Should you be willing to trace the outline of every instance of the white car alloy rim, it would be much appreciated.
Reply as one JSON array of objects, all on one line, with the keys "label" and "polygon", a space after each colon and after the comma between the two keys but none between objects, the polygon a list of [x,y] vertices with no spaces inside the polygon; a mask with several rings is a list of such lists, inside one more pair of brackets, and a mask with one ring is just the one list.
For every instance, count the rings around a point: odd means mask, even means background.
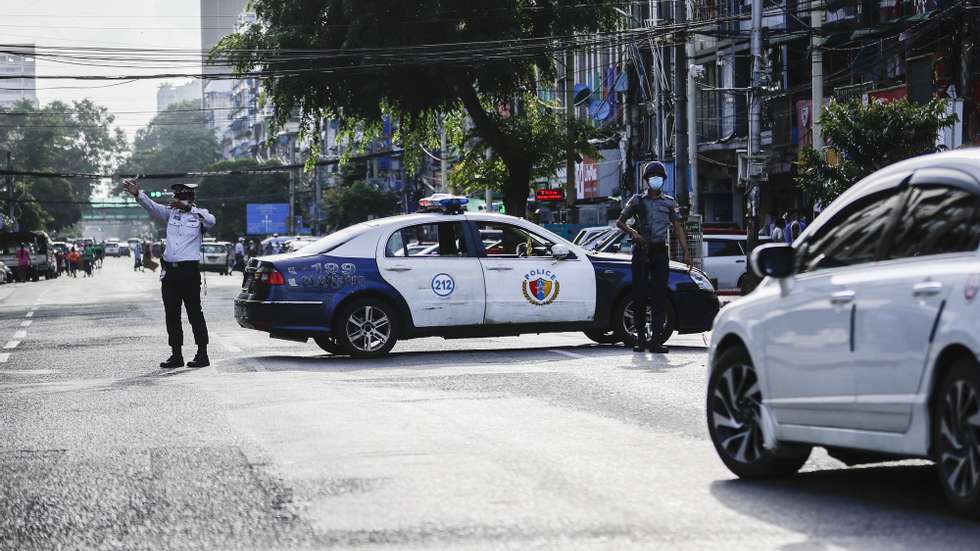
[{"label": "white car alloy rim", "polygon": [[959,380],[945,393],[940,422],[940,467],[948,488],[959,496],[964,498],[974,491],[980,478],[980,411],[977,390],[967,381]]},{"label": "white car alloy rim", "polygon": [[388,316],[380,309],[373,306],[364,306],[351,313],[347,321],[346,328],[347,337],[352,346],[363,352],[373,352],[383,347],[389,340],[391,333],[391,325]]},{"label": "white car alloy rim", "polygon": [[738,364],[728,368],[721,374],[711,399],[711,412],[715,436],[720,447],[733,459],[742,463],[752,463],[764,453],[763,438],[760,422],[760,405],[762,398],[755,372],[752,367],[742,364]]}]

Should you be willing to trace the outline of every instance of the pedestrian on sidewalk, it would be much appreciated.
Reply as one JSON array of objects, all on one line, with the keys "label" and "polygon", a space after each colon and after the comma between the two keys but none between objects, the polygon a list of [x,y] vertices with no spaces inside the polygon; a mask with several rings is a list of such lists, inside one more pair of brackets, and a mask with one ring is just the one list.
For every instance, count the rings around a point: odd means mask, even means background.
[{"label": "pedestrian on sidewalk", "polygon": [[87,244],[83,250],[82,255],[82,259],[85,275],[85,277],[93,277],[93,270],[96,258],[96,250],[94,244]]},{"label": "pedestrian on sidewalk", "polygon": [[77,278],[77,273],[80,267],[81,259],[81,255],[73,245],[68,255],[68,266],[69,272],[71,276]]},{"label": "pedestrian on sidewalk", "polygon": [[[668,349],[658,337],[666,321],[666,316],[669,270],[668,243],[668,230],[671,226],[683,251],[683,263],[690,265],[691,260],[678,206],[674,198],[661,192],[667,176],[665,165],[657,161],[652,161],[644,168],[642,180],[646,193],[636,193],[627,204],[617,222],[617,227],[631,236],[634,244],[632,254],[633,307],[635,332],[633,352],[645,352],[667,353]],[[652,304],[651,336],[646,334],[647,309]],[[633,228],[626,223],[629,219],[635,219]]]},{"label": "pedestrian on sidewalk", "polygon": [[206,209],[198,208],[195,203],[197,184],[176,184],[172,186],[174,200],[167,206],[156,203],[138,188],[137,179],[123,181],[124,189],[134,196],[141,207],[145,209],[151,217],[166,224],[166,247],[163,254],[161,271],[162,291],[169,342],[172,349],[171,357],[160,364],[160,368],[171,369],[185,366],[182,354],[183,334],[181,324],[181,305],[185,307],[192,327],[197,350],[194,359],[187,363],[187,367],[196,368],[208,366],[209,362],[207,351],[208,333],[201,305],[201,275],[199,263],[204,233],[216,223],[215,217]]},{"label": "pedestrian on sidewalk", "polygon": [[19,282],[23,282],[27,281],[29,271],[31,262],[30,254],[25,243],[21,243],[17,251],[17,278]]},{"label": "pedestrian on sidewalk", "polygon": [[783,242],[785,238],[784,230],[785,226],[785,221],[781,218],[777,217],[774,222],[774,225],[771,231],[771,242]]},{"label": "pedestrian on sidewalk", "polygon": [[142,260],[143,256],[142,248],[142,244],[138,244],[132,248],[133,257],[134,261],[134,271],[143,271],[143,264]]}]

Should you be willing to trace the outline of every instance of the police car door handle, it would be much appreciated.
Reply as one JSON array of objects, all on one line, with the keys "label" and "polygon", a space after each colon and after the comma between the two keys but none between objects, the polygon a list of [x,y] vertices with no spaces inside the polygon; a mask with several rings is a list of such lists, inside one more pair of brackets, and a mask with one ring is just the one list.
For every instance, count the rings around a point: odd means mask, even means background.
[{"label": "police car door handle", "polygon": [[499,271],[508,271],[513,269],[512,267],[508,266],[488,266],[487,268],[488,270]]},{"label": "police car door handle", "polygon": [[385,268],[387,271],[400,272],[406,271],[410,271],[412,268],[407,266],[403,266],[395,265],[397,266],[392,266]]},{"label": "police car door handle", "polygon": [[847,304],[853,301],[855,296],[854,291],[846,290],[848,291],[842,291],[834,292],[831,296],[830,300],[832,304],[840,305]]},{"label": "police car door handle", "polygon": [[941,292],[943,286],[941,282],[935,281],[927,281],[918,283],[913,286],[913,296],[920,297],[935,296]]}]

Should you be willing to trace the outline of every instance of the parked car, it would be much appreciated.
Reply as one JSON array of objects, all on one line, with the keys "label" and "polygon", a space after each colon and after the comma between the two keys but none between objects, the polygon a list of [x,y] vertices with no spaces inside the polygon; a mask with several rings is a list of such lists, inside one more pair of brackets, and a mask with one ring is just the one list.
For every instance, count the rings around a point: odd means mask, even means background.
[{"label": "parked car", "polygon": [[[719,290],[735,290],[741,288],[743,279],[747,270],[745,250],[747,249],[747,239],[744,234],[730,233],[704,233],[702,237],[702,254],[704,271],[715,284]],[[632,237],[618,229],[614,229],[595,246],[596,252],[631,254],[633,246]],[[759,243],[769,243],[769,237],[759,236]]]},{"label": "parked car", "polygon": [[118,257],[120,254],[119,246],[120,246],[119,240],[114,238],[109,238],[105,243],[105,247],[104,251],[106,256]]},{"label": "parked car", "polygon": [[581,229],[572,240],[573,244],[580,246],[584,248],[588,248],[588,245],[600,238],[615,228],[608,226],[595,226]]},{"label": "parked car", "polygon": [[[449,212],[431,212],[377,219],[344,229],[296,252],[250,259],[241,291],[235,301],[235,318],[242,327],[268,332],[272,337],[306,342],[310,337],[326,351],[368,358],[388,353],[397,340],[428,336],[451,338],[582,330],[590,339],[603,343],[623,341],[632,346],[634,323],[630,262],[618,255],[594,255],[530,221],[504,215]],[[672,262],[669,283],[669,305],[664,325],[647,332],[663,343],[674,331],[690,333],[708,330],[720,304],[706,275]]]},{"label": "parked car", "polygon": [[980,150],[964,149],[905,160],[869,175],[831,204],[792,244],[771,243],[755,250],[750,265],[764,279],[753,293],[726,307],[716,319],[711,341],[707,398],[708,428],[717,453],[728,468],[739,477],[755,478],[791,475],[802,466],[815,445],[848,464],[915,458],[934,460],[940,485],[955,510],[980,517],[980,235]]},{"label": "parked car", "polygon": [[31,258],[31,265],[27,278],[37,282],[41,276],[51,280],[58,276],[55,252],[52,241],[45,232],[37,231],[27,231],[25,232],[0,232],[0,261],[11,267],[18,266],[16,254],[19,246],[22,242],[27,245]]},{"label": "parked car", "polygon": [[0,284],[10,283],[16,280],[15,276],[10,268],[4,263],[0,261]]},{"label": "parked car", "polygon": [[201,262],[200,266],[202,271],[212,271],[217,272],[223,275],[229,274],[229,268],[228,255],[234,250],[230,243],[226,242],[206,242],[201,245]]}]

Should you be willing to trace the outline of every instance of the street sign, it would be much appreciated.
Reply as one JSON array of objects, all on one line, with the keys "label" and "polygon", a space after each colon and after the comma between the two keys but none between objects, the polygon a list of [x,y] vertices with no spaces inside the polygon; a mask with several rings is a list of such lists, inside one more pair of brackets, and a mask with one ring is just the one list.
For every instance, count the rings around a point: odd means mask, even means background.
[{"label": "street sign", "polygon": [[246,210],[247,234],[252,235],[279,233],[283,234],[288,232],[289,203],[265,203],[257,204],[251,203],[246,205]]},{"label": "street sign", "polygon": [[564,200],[564,190],[559,188],[560,189],[539,189],[535,191],[535,201],[540,202],[559,202]]}]

